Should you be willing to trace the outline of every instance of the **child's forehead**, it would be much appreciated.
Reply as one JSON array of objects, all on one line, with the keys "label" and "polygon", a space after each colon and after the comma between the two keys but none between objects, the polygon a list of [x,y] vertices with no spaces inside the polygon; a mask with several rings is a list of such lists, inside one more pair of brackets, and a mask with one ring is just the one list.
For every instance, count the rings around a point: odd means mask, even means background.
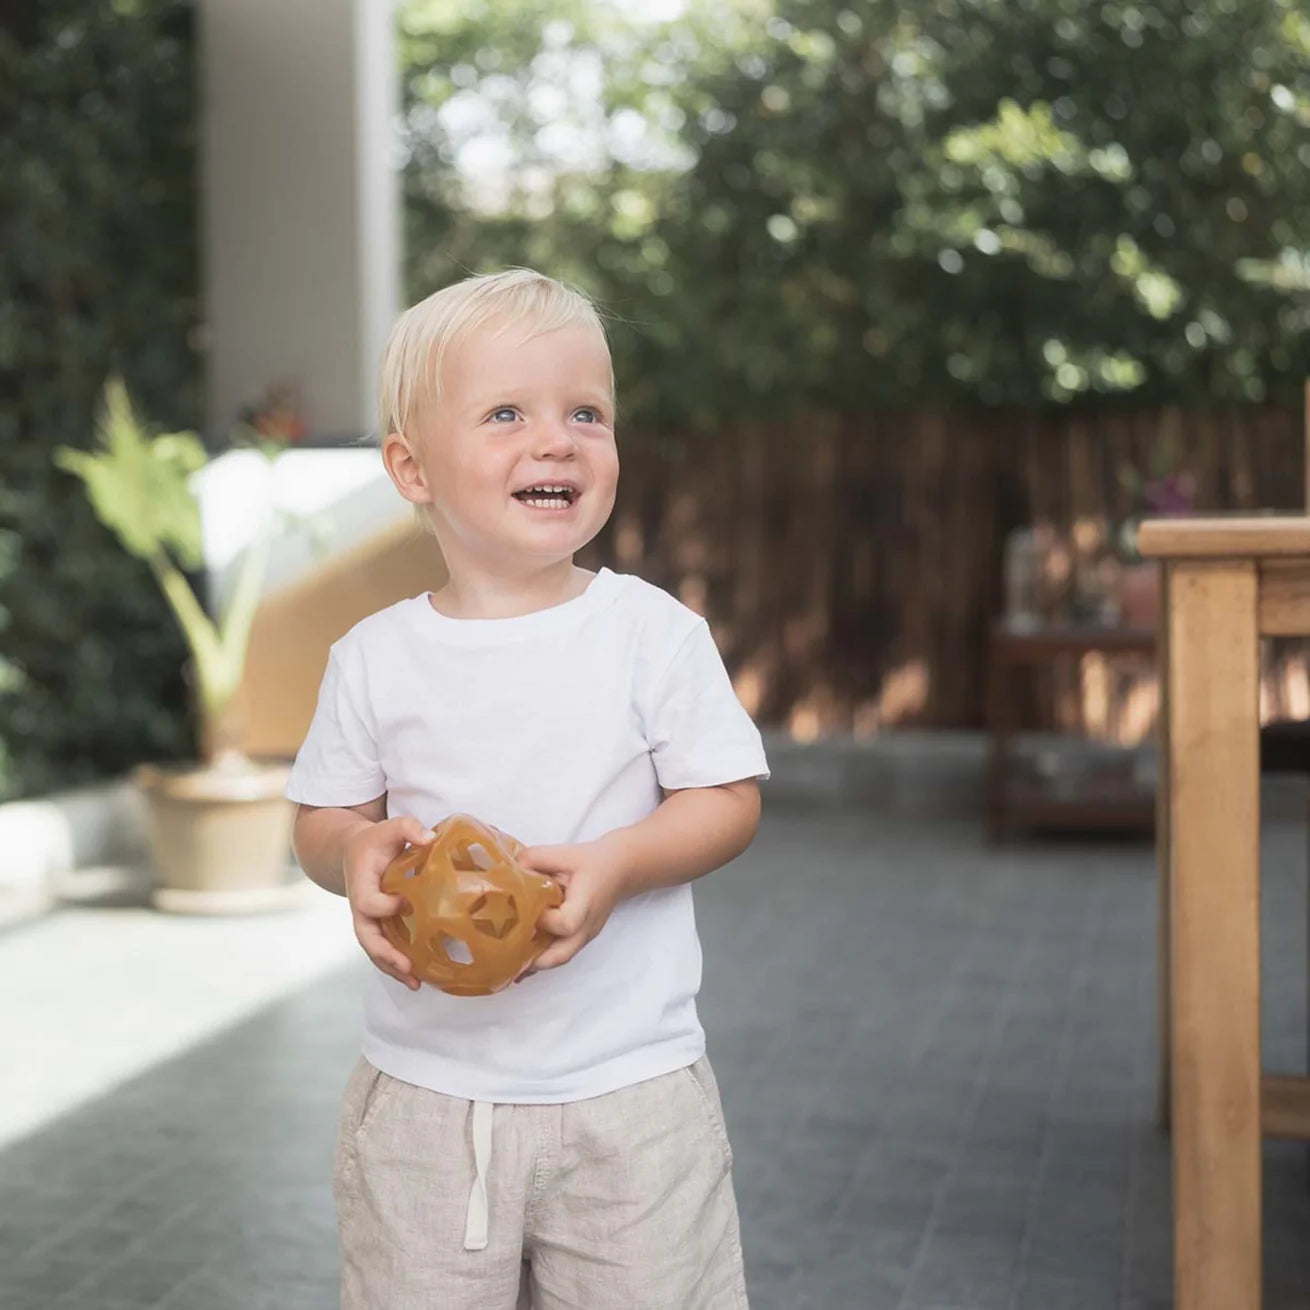
[{"label": "child's forehead", "polygon": [[508,316],[502,315],[467,326],[451,344],[451,349],[493,353],[503,356],[507,348],[516,349],[540,343],[544,350],[558,349],[577,341],[580,337],[592,339],[608,357],[608,345],[603,332],[593,323],[580,319],[559,323],[551,323],[529,316]]},{"label": "child's forehead", "polygon": [[594,365],[605,372],[612,387],[612,360],[605,335],[596,325],[580,320],[554,325],[521,317],[488,321],[469,326],[447,345],[435,361],[438,384],[442,388],[474,382],[478,374],[512,371],[523,363],[529,354],[543,360],[565,355],[584,369]]}]

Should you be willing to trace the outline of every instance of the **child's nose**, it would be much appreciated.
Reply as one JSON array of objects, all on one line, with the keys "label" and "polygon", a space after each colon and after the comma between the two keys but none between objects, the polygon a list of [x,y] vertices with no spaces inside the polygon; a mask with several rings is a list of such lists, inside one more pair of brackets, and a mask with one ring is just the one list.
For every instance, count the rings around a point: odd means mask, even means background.
[{"label": "child's nose", "polygon": [[535,435],[534,443],[538,452],[561,453],[571,452],[575,444],[575,437],[568,425],[560,423],[546,423],[541,426]]}]

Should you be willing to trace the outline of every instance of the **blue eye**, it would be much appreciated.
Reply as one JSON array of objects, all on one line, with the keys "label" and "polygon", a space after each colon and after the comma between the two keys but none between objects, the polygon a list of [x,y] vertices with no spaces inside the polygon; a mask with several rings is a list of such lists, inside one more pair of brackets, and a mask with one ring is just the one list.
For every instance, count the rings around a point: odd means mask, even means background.
[{"label": "blue eye", "polygon": [[504,414],[508,414],[512,417],[517,416],[517,411],[512,406],[504,406],[495,410],[491,413],[490,418],[493,422],[498,421],[498,416]]}]

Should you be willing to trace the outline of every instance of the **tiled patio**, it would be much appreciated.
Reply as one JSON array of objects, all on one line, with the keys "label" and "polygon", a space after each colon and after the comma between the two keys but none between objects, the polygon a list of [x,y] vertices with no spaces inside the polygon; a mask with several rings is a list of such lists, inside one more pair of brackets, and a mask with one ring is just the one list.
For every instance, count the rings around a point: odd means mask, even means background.
[{"label": "tiled patio", "polygon": [[[1152,1126],[1154,893],[1151,851],[1142,845],[1031,844],[986,851],[973,824],[914,825],[848,812],[773,809],[752,852],[697,890],[707,961],[703,1009],[733,1135],[753,1310],[1163,1310],[1170,1302],[1167,1145]],[[201,929],[131,909],[81,910],[12,929],[0,938],[0,1031],[10,1072],[37,1069],[23,1084],[29,1103],[49,1087],[45,1122],[0,1152],[0,1305],[6,1310],[326,1310],[335,1305],[336,1254],[328,1175],[336,1103],[356,1047],[358,964],[342,962],[343,906],[319,907],[292,918],[281,950],[264,922]],[[1269,827],[1266,862],[1266,1063],[1301,1068],[1305,1030],[1303,832],[1293,823]],[[1271,1144],[1266,1153],[1267,1307],[1310,1305],[1310,1194],[1304,1148]],[[201,931],[213,970],[277,978],[229,1013],[202,1002],[179,939]],[[181,1023],[165,1048],[151,1024],[113,1022],[133,1001],[125,978],[136,977],[141,1014],[197,1009],[203,1041],[186,1048]],[[108,1090],[57,1099],[76,1062],[101,1067]],[[87,963],[88,922],[99,924],[99,954]],[[312,960],[298,973],[285,962],[307,952]],[[117,971],[107,945],[126,944]]]}]

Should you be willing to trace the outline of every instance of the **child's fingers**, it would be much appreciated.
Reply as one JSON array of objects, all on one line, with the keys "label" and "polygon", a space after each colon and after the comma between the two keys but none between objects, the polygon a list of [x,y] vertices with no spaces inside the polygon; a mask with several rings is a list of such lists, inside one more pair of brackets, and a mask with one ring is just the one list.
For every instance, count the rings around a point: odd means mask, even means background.
[{"label": "child's fingers", "polygon": [[352,899],[352,906],[358,915],[374,919],[388,918],[401,913],[405,903],[402,897],[375,890],[365,888],[357,891]]},{"label": "child's fingers", "polygon": [[385,959],[390,961],[405,960],[404,956],[387,938],[376,921],[361,915],[355,915],[355,933],[361,945],[371,957]]},{"label": "child's fingers", "polygon": [[390,943],[374,921],[356,917],[356,936],[367,955],[379,969],[407,985],[418,986],[418,980],[413,977],[411,964],[407,957]]},{"label": "child's fingers", "polygon": [[578,913],[566,905],[556,908],[543,910],[538,919],[538,928],[552,936],[560,938],[568,937],[577,931],[580,926]]},{"label": "child's fingers", "polygon": [[586,943],[585,937],[580,933],[560,940],[547,947],[533,963],[532,968],[536,971],[558,967],[570,961],[582,948]]},{"label": "child's fingers", "polygon": [[392,949],[374,952],[366,948],[366,953],[375,967],[385,974],[412,989],[416,989],[421,983],[410,971],[409,961]]},{"label": "child's fingers", "polygon": [[405,816],[398,821],[398,829],[401,836],[409,843],[415,845],[427,844],[433,840],[435,836],[434,830],[424,825],[417,819],[409,816]]},{"label": "child's fingers", "polygon": [[370,959],[380,971],[405,985],[412,990],[416,990],[420,985],[420,980],[410,972],[409,962],[402,956],[392,953],[382,955],[370,955]]},{"label": "child's fingers", "polygon": [[516,856],[517,861],[525,867],[535,871],[550,874],[567,872],[572,868],[573,858],[573,847],[566,845],[540,845],[523,848]]},{"label": "child's fingers", "polygon": [[420,980],[410,974],[381,962],[373,958],[374,965],[383,973],[401,983],[411,990],[417,990],[421,985]]}]

